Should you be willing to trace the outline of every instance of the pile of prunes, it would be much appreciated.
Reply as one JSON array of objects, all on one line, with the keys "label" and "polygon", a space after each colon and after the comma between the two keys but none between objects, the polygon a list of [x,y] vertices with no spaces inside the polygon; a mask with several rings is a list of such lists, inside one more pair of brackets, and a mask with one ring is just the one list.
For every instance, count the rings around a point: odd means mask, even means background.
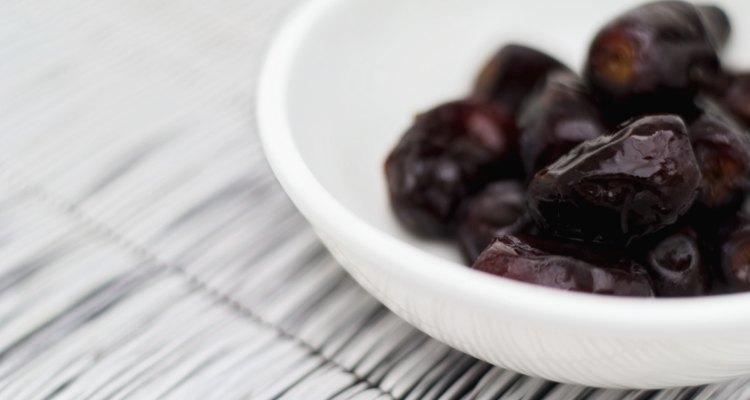
[{"label": "pile of prunes", "polygon": [[750,182],[750,73],[738,72],[722,65],[720,54],[730,35],[730,20],[721,8],[678,1],[657,1],[629,10],[604,26],[593,38],[581,76],[551,56],[523,45],[506,45],[480,71],[471,94],[463,99],[446,103],[418,115],[384,162],[391,206],[402,225],[422,237],[454,237],[471,268],[507,278],[571,291],[628,296],[689,296],[750,291],[750,201],[745,204]]}]

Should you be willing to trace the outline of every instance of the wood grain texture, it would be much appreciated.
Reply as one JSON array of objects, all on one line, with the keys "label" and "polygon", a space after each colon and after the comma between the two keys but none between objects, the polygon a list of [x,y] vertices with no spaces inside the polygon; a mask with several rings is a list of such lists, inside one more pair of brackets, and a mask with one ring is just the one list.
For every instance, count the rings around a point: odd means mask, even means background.
[{"label": "wood grain texture", "polygon": [[658,392],[606,391],[552,383],[492,367],[434,341],[391,314],[356,285],[331,258],[276,184],[257,144],[253,111],[257,72],[261,56],[275,28],[295,0],[148,1],[144,0],[0,1],[0,201],[0,399],[246,398],[257,399],[459,399],[750,399],[750,379],[706,387]]}]

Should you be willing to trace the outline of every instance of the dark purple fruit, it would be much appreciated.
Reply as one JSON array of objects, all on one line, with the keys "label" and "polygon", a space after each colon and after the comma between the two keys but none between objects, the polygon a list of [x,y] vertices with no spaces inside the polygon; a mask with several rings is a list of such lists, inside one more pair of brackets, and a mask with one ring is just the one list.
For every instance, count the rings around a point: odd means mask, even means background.
[{"label": "dark purple fruit", "polygon": [[684,123],[679,117],[672,115],[643,117],[623,126],[621,130],[611,135],[597,137],[584,142],[554,163],[536,174],[530,183],[527,196],[530,215],[541,228],[557,236],[577,240],[603,243],[626,244],[639,237],[659,230],[673,223],[690,208],[697,194],[701,177]]},{"label": "dark purple fruit", "polygon": [[399,220],[407,227],[415,232],[430,236],[444,235],[452,231],[456,212],[461,202],[491,182],[505,178],[523,176],[517,153],[517,132],[513,117],[500,108],[488,103],[465,101],[456,101],[439,106],[418,116],[385,161],[385,172],[392,206]]},{"label": "dark purple fruit", "polygon": [[592,250],[586,250],[587,256],[603,263],[593,263],[570,254],[571,249],[565,249],[560,253],[561,246],[553,242],[547,242],[542,239],[508,235],[504,235],[496,238],[481,254],[473,265],[474,269],[511,279],[570,291],[627,296],[653,296],[654,292],[649,276],[645,269],[635,262],[605,254],[592,255]]},{"label": "dark purple fruit", "polygon": [[690,125],[689,130],[690,137],[697,162],[702,174],[701,190],[697,200],[711,208],[721,207],[734,202],[739,198],[743,197],[743,193],[750,185],[750,137],[737,126],[717,112],[709,112],[703,115]]},{"label": "dark purple fruit", "polygon": [[696,233],[691,229],[685,228],[658,241],[648,253],[646,259],[646,264],[651,274],[657,296],[668,297],[693,296],[707,293],[711,287],[711,273],[704,262],[698,242]]},{"label": "dark purple fruit", "polygon": [[550,74],[545,82],[527,102],[518,120],[520,134],[520,150],[526,173],[530,177],[540,169],[552,163],[583,141],[599,136],[605,131],[600,114],[595,103],[579,78],[570,71],[557,71]]},{"label": "dark purple fruit", "polygon": [[725,279],[731,288],[736,291],[750,291],[750,223],[745,221],[738,224],[730,233],[722,248],[721,269]]},{"label": "dark purple fruit", "polygon": [[717,50],[723,46],[729,34],[729,20],[721,10],[712,6],[699,7],[683,1],[657,1],[642,5],[623,14],[609,23],[597,33],[591,45],[584,71],[584,76],[594,92],[599,98],[610,120],[614,121],[649,113],[676,113],[685,116],[696,111],[691,98],[707,77],[718,75],[721,69]]},{"label": "dark purple fruit", "polygon": [[691,209],[682,220],[697,234],[697,242],[699,246],[703,262],[712,273],[713,278],[711,294],[721,291],[721,286],[725,286],[725,279],[720,267],[722,256],[722,248],[730,233],[735,230],[742,218],[740,211],[743,199],[737,199],[720,207],[708,207],[704,203],[696,201]]},{"label": "dark purple fruit", "polygon": [[475,83],[472,96],[481,100],[498,102],[512,113],[515,114],[538,83],[543,80],[549,72],[557,70],[569,70],[566,66],[552,57],[537,50],[522,45],[506,45],[499,50],[485,65],[479,74]]},{"label": "dark purple fruit", "polygon": [[469,264],[473,263],[476,258],[481,252],[502,230],[514,224],[524,212],[524,189],[520,183],[512,181],[501,181],[490,185],[467,201],[463,206],[457,233],[457,239],[463,255]]},{"label": "dark purple fruit", "polygon": [[720,7],[712,5],[695,5],[701,17],[708,36],[715,48],[719,50],[724,48],[731,34],[731,22],[728,16]]},{"label": "dark purple fruit", "polygon": [[746,126],[750,126],[750,73],[728,73],[716,79],[705,82],[704,89],[716,99],[725,109]]}]

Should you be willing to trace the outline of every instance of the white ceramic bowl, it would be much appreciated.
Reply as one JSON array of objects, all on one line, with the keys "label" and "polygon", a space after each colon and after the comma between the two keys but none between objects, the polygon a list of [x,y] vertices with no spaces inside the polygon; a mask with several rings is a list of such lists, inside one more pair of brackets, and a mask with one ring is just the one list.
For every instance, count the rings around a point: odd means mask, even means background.
[{"label": "white ceramic bowl", "polygon": [[[421,241],[403,230],[394,219],[388,205],[382,169],[382,160],[416,113],[442,101],[464,95],[481,63],[502,43],[513,41],[534,45],[578,67],[582,62],[591,35],[604,20],[634,4],[629,1],[601,1],[401,0],[318,0],[307,3],[293,15],[273,44],[262,74],[258,101],[261,136],[269,160],[281,184],[333,254],[361,285],[397,314],[426,333],[458,349],[499,366],[552,380],[597,386],[650,388],[702,384],[750,374],[750,294],[686,299],[636,299],[568,293],[486,275],[461,266],[452,244]],[[739,56],[738,45],[750,46],[750,2],[723,2],[736,23],[729,54]],[[750,67],[750,53],[730,60]]]}]

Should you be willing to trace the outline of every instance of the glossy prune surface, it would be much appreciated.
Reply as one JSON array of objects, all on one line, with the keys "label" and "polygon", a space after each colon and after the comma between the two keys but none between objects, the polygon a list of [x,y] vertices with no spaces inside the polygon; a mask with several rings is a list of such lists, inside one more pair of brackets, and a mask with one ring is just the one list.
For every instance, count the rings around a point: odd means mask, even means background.
[{"label": "glossy prune surface", "polygon": [[386,160],[385,169],[391,203],[399,222],[414,232],[430,237],[449,236],[456,240],[465,259],[476,269],[512,279],[573,291],[634,296],[678,297],[750,291],[750,74],[724,69],[719,56],[732,31],[730,20],[722,8],[679,1],[653,1],[624,12],[602,28],[591,43],[582,78],[552,56],[523,45],[505,45],[482,69],[468,98],[444,104],[419,116]]},{"label": "glossy prune surface", "polygon": [[689,228],[684,228],[658,240],[654,246],[647,252],[646,263],[653,281],[656,294],[663,297],[673,297],[692,296],[705,294],[711,289],[711,273],[705,263],[698,241],[696,232]]},{"label": "glossy prune surface", "polygon": [[721,207],[729,204],[744,196],[744,192],[750,185],[750,137],[740,127],[724,116],[717,110],[712,110],[705,113],[690,125],[689,132],[691,142],[697,162],[702,174],[701,189],[697,200],[711,208]]},{"label": "glossy prune surface", "polygon": [[488,183],[504,178],[523,175],[517,153],[517,132],[513,117],[496,106],[486,103],[471,101],[456,101],[439,106],[418,116],[385,161],[385,172],[392,206],[399,220],[412,231],[427,236],[440,236],[452,232],[458,207],[464,199],[480,190]]},{"label": "glossy prune surface", "polygon": [[512,181],[502,181],[491,184],[465,202],[460,215],[456,238],[465,260],[471,264],[494,237],[517,222],[524,212],[524,189],[520,183]]},{"label": "glossy prune surface", "polygon": [[672,115],[643,117],[625,125],[616,133],[591,139],[578,146],[554,163],[536,174],[530,183],[527,195],[530,215],[541,228],[559,237],[589,242],[626,244],[637,238],[672,224],[690,208],[698,192],[701,177],[684,123],[679,117]]},{"label": "glossy prune surface", "polygon": [[503,47],[485,64],[478,76],[473,89],[472,97],[486,101],[493,101],[500,104],[514,114],[518,111],[530,93],[550,72],[558,70],[570,71],[566,66],[554,58],[540,51],[526,46],[511,44]]},{"label": "glossy prune surface", "polygon": [[529,99],[518,119],[520,135],[520,150],[526,173],[530,177],[540,169],[555,161],[574,147],[584,141],[601,135],[605,130],[599,111],[593,99],[581,80],[572,72],[558,71],[550,74],[545,81]]},{"label": "glossy prune surface", "polygon": [[729,34],[729,20],[721,10],[715,7],[697,7],[684,1],[656,1],[639,6],[619,16],[601,29],[592,41],[584,70],[586,80],[599,99],[608,118],[612,122],[650,113],[674,113],[686,116],[696,112],[692,98],[702,81],[720,73],[721,68],[717,50],[722,47]]},{"label": "glossy prune surface", "polygon": [[547,242],[541,239],[512,235],[502,235],[493,240],[477,259],[472,268],[506,278],[570,291],[627,296],[654,296],[654,291],[649,276],[645,269],[635,262],[607,254],[596,254],[591,248],[584,251],[589,258],[603,263],[599,264],[570,255],[571,249],[565,249],[553,242]]}]

